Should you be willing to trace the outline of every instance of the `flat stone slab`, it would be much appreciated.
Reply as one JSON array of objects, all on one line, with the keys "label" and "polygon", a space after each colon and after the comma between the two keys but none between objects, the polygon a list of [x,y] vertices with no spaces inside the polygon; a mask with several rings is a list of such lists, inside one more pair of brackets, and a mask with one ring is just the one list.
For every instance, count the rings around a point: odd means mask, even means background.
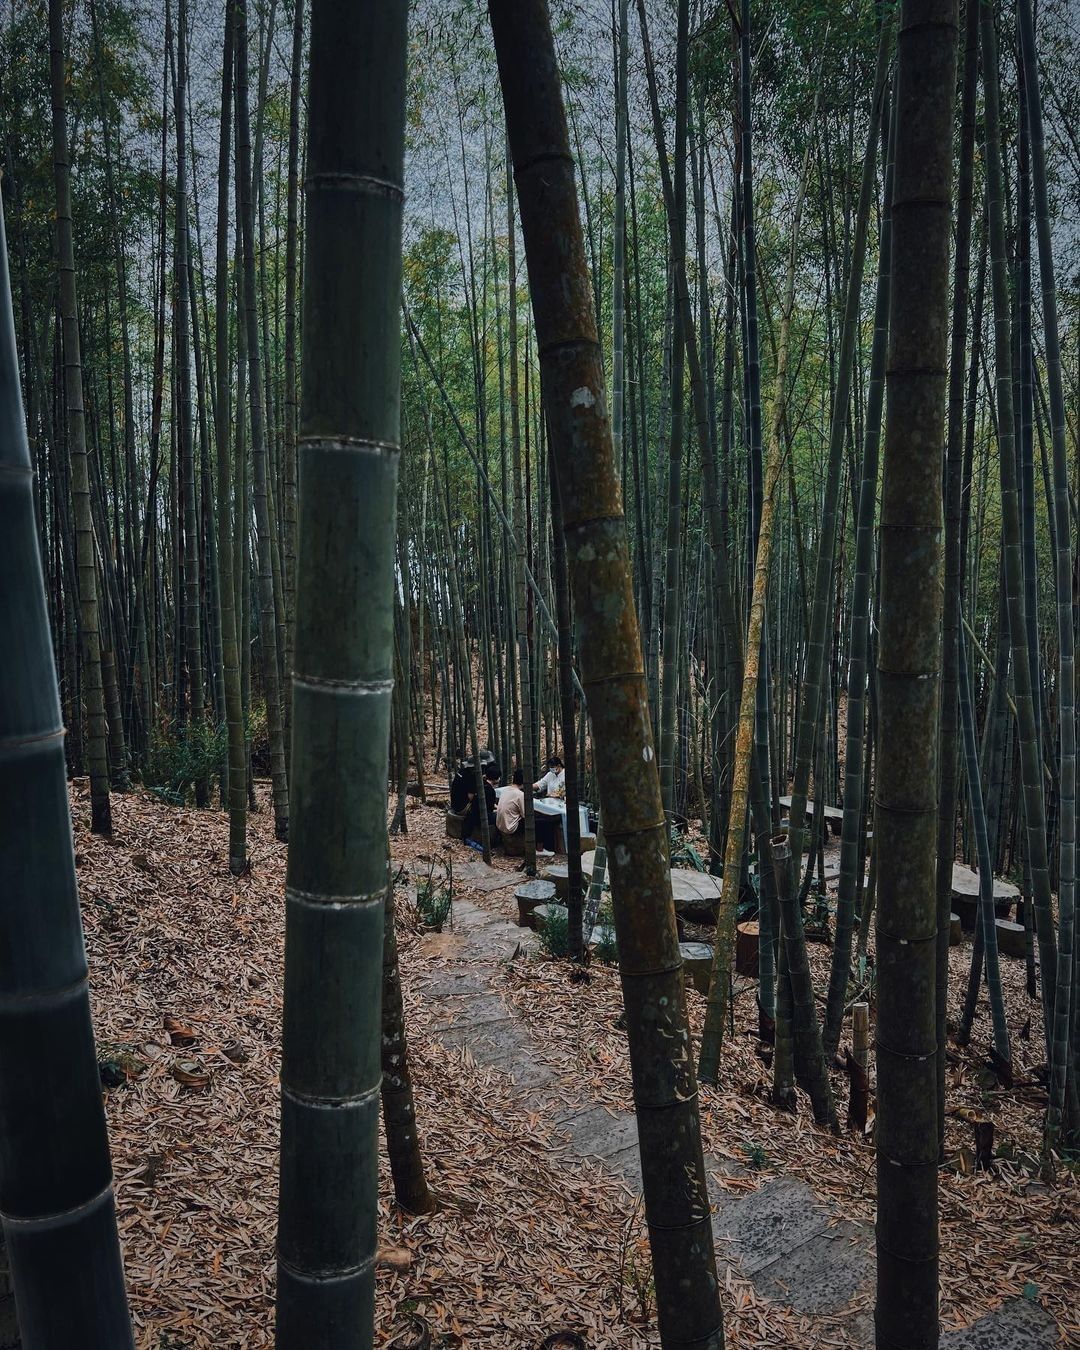
[{"label": "flat stone slab", "polygon": [[[973,868],[956,862],[953,867],[952,884],[953,893],[978,899],[979,894],[979,875]],[[1005,899],[1016,900],[1020,893],[1017,887],[1003,878],[994,876],[993,893],[995,901]]]},{"label": "flat stone slab", "polygon": [[447,1030],[453,1027],[471,1028],[488,1023],[505,1021],[509,1017],[508,1008],[497,994],[485,993],[447,1000],[442,1003],[442,1014],[431,1028],[437,1032]]},{"label": "flat stone slab", "polygon": [[875,1266],[873,1229],[871,1225],[842,1220],[758,1270],[753,1279],[754,1288],[771,1300],[788,1306],[798,1313],[823,1314],[843,1307],[864,1287],[873,1280]]},{"label": "flat stone slab", "polygon": [[478,860],[458,865],[454,870],[454,879],[483,892],[490,892],[519,885],[520,877],[518,873],[497,870]]},{"label": "flat stone slab", "polygon": [[636,1143],[606,1157],[602,1161],[603,1167],[619,1176],[633,1195],[642,1194],[642,1181],[640,1151]]},{"label": "flat stone slab", "polygon": [[[843,819],[843,809],[826,805],[822,808],[823,812],[823,818],[829,827],[832,833],[838,835],[841,831]],[[806,818],[808,825],[812,820],[815,809],[815,802],[809,798],[806,802]],[[778,797],[779,805],[790,814],[792,799],[790,795]]]},{"label": "flat stone slab", "polygon": [[571,1146],[578,1155],[603,1160],[628,1148],[637,1146],[637,1130],[635,1117],[629,1113],[611,1113],[602,1106],[593,1106],[559,1121],[559,1128],[570,1136]]},{"label": "flat stone slab", "polygon": [[[963,864],[956,863],[953,867],[951,899],[951,908],[960,918],[964,929],[974,930],[979,900],[979,875],[974,869]],[[1007,918],[1020,895],[1018,888],[1003,878],[995,877],[993,881],[993,895],[995,914],[998,918]]]},{"label": "flat stone slab", "polygon": [[671,870],[672,893],[676,911],[691,922],[707,923],[715,922],[722,888],[721,880],[708,874],[689,869],[678,868]]},{"label": "flat stone slab", "polygon": [[485,994],[489,987],[488,983],[471,971],[443,969],[433,971],[428,977],[417,981],[417,986],[425,998],[431,1001]]},{"label": "flat stone slab", "polygon": [[518,947],[526,943],[530,935],[509,922],[507,918],[489,912],[467,901],[459,901],[454,906],[456,937],[460,944],[459,955],[464,960],[496,963],[508,959]]},{"label": "flat stone slab", "polygon": [[503,918],[466,900],[459,900],[454,903],[452,914],[453,930],[466,934],[482,929],[491,927],[503,923]]},{"label": "flat stone slab", "polygon": [[732,1204],[725,1205],[714,1221],[714,1228],[725,1255],[737,1262],[744,1275],[752,1276],[828,1229],[830,1216],[826,1208],[808,1185],[791,1177],[779,1177],[767,1181],[755,1191],[747,1193]]},{"label": "flat stone slab", "polygon": [[1051,1350],[1059,1344],[1059,1334],[1056,1319],[1036,1302],[1021,1298],[1014,1298],[1005,1301],[999,1308],[983,1317],[964,1330],[945,1333],[940,1340],[941,1350]]},{"label": "flat stone slab", "polygon": [[[671,872],[672,889],[676,910],[692,920],[694,913],[700,913],[704,916],[701,922],[713,922],[721,890],[721,880],[708,874],[685,868],[673,868]],[[567,869],[565,863],[558,863],[547,869],[543,875],[555,883],[561,896],[565,896]],[[582,855],[583,883],[587,888],[591,877],[596,852],[587,852]],[[605,869],[603,881],[610,881],[609,871]]]},{"label": "flat stone slab", "polygon": [[452,1049],[467,1049],[477,1064],[503,1072],[513,1077],[516,1084],[526,1087],[541,1087],[553,1080],[553,1072],[537,1060],[531,1037],[508,1014],[503,1020],[487,1022],[476,1025],[455,1025],[437,1033],[438,1039]]}]

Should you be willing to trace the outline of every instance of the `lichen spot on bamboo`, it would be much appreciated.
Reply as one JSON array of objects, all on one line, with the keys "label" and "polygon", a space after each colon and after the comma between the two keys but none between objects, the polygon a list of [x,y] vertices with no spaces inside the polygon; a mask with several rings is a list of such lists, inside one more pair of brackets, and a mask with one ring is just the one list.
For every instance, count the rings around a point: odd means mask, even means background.
[{"label": "lichen spot on bamboo", "polygon": [[652,761],[654,757],[654,752],[653,747],[649,744],[645,744],[642,754],[643,760],[647,763]]},{"label": "lichen spot on bamboo", "polygon": [[596,397],[592,390],[586,386],[581,386],[574,390],[571,395],[570,404],[572,408],[584,407],[591,408],[595,406],[596,402]]}]

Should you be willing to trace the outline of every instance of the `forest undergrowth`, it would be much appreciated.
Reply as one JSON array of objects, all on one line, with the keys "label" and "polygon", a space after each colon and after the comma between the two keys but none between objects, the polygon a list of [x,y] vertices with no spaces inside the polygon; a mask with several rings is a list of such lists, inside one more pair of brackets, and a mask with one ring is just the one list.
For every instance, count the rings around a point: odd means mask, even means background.
[{"label": "forest undergrowth", "polygon": [[[87,786],[77,781],[72,790],[78,868],[126,1267],[139,1350],[266,1347],[272,1344],[285,847],[275,840],[267,785],[256,787],[261,809],[252,818],[251,874],[236,880],[227,874],[228,820],[222,813],[171,807],[143,790],[115,796],[113,840],[90,835]],[[440,1207],[431,1217],[409,1218],[395,1209],[384,1157],[380,1188],[379,1344],[385,1344],[409,1312],[423,1316],[441,1346],[523,1347],[566,1325],[585,1333],[591,1350],[648,1346],[648,1259],[642,1210],[618,1180],[587,1161],[560,1159],[552,1121],[517,1102],[506,1077],[441,1044],[431,1032],[439,1007],[417,997],[417,980],[445,960],[453,934],[420,934],[413,907],[399,897],[399,948],[422,1146]],[[1025,995],[1023,962],[1004,961],[1003,976],[1011,1031],[1016,1039],[1016,1087],[1003,1091],[986,1073],[990,1015],[981,1003],[972,1042],[949,1066],[948,1166],[941,1173],[942,1315],[944,1328],[965,1326],[1008,1297],[1035,1298],[1057,1318],[1067,1343],[1080,1343],[1078,1176],[1064,1169],[1052,1189],[1037,1178],[1044,1091],[1033,1076],[1042,1043],[1039,1006]],[[800,1177],[844,1219],[873,1219],[874,1144],[815,1129],[805,1097],[793,1115],[772,1107],[752,991],[742,982],[719,1089],[702,1088],[705,1152],[741,1165],[725,1186],[744,1193],[781,1174]],[[545,1061],[586,1101],[630,1111],[629,1069],[616,970],[594,961],[587,983],[571,983],[568,965],[534,955],[504,963],[495,984],[507,1006],[523,1017]],[[858,1345],[873,1300],[869,1283],[840,1317],[803,1317],[763,1297],[750,1282],[729,1273],[725,1298],[729,1345]],[[442,809],[416,802],[408,812],[409,833],[390,839],[394,865],[419,878],[444,847]],[[994,1120],[997,1155],[992,1173],[972,1171],[972,1119]],[[513,890],[481,894],[459,884],[454,893],[511,919]],[[810,943],[817,988],[826,987],[829,948]],[[951,987],[961,989],[971,948],[952,949]],[[705,1000],[690,992],[691,1024],[700,1033]],[[843,1113],[847,1088],[836,1072],[832,1083]],[[453,842],[455,863],[474,856]]]}]

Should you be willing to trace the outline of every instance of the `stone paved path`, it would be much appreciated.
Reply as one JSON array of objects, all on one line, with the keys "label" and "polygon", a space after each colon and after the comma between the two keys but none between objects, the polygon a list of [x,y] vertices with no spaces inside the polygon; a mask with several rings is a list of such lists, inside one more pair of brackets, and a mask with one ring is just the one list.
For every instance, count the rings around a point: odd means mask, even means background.
[{"label": "stone paved path", "polygon": [[[418,984],[423,997],[440,1006],[435,1032],[449,1048],[467,1048],[477,1064],[508,1074],[520,1092],[522,1109],[546,1112],[564,1141],[552,1147],[568,1161],[591,1158],[622,1179],[633,1194],[641,1194],[641,1170],[633,1114],[612,1112],[596,1103],[569,1107],[563,1099],[556,1072],[541,1061],[533,1036],[495,991],[499,966],[521,948],[537,950],[536,935],[471,902],[460,900],[454,904],[454,944],[440,967]],[[844,1218],[819,1199],[807,1183],[785,1175],[769,1179],[753,1191],[731,1192],[715,1179],[747,1173],[739,1164],[707,1155],[718,1263],[749,1279],[760,1296],[804,1314],[836,1314],[859,1292],[873,1286],[873,1227]],[[942,1350],[1048,1350],[1058,1344],[1057,1324],[1050,1314],[1033,1302],[1014,1298],[964,1331],[943,1335]],[[849,1329],[860,1343],[873,1346],[872,1320],[860,1312],[852,1315]],[[521,877],[513,873],[491,874],[484,889],[491,893],[517,885]]]}]

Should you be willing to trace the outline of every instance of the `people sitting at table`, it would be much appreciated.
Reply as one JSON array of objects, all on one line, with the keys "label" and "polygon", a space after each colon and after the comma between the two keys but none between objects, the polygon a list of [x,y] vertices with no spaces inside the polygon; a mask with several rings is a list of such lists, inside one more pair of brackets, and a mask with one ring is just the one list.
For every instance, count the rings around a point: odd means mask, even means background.
[{"label": "people sitting at table", "polygon": [[[476,779],[475,762],[472,757],[465,757],[463,750],[459,748],[455,752],[454,758],[456,766],[450,782],[449,794],[451,811],[460,815],[466,811],[470,801],[476,792]],[[481,768],[490,763],[495,763],[495,757],[490,751],[484,750],[480,752]]]},{"label": "people sitting at table", "polygon": [[449,793],[451,811],[459,815],[463,814],[467,809],[471,796],[475,791],[475,771],[471,766],[466,768],[464,759],[460,751],[456,755],[457,766],[451,779]]},{"label": "people sitting at table", "polygon": [[546,761],[546,772],[534,785],[534,790],[542,795],[563,795],[565,790],[565,773],[563,763],[560,756],[552,754]]},{"label": "people sitting at table", "polygon": [[[496,807],[497,802],[496,789],[501,777],[499,766],[493,762],[485,765],[483,770],[485,806],[487,813],[492,842],[497,842]],[[464,837],[481,838],[481,819],[477,795],[474,788],[470,795],[464,823]]]},{"label": "people sitting at table", "polygon": [[[504,842],[508,837],[523,837],[525,830],[525,799],[523,789],[523,771],[519,768],[513,771],[512,784],[504,788],[499,796],[496,817],[497,828]],[[538,814],[534,814],[535,837],[538,845],[550,852],[555,852],[556,819]]]}]

